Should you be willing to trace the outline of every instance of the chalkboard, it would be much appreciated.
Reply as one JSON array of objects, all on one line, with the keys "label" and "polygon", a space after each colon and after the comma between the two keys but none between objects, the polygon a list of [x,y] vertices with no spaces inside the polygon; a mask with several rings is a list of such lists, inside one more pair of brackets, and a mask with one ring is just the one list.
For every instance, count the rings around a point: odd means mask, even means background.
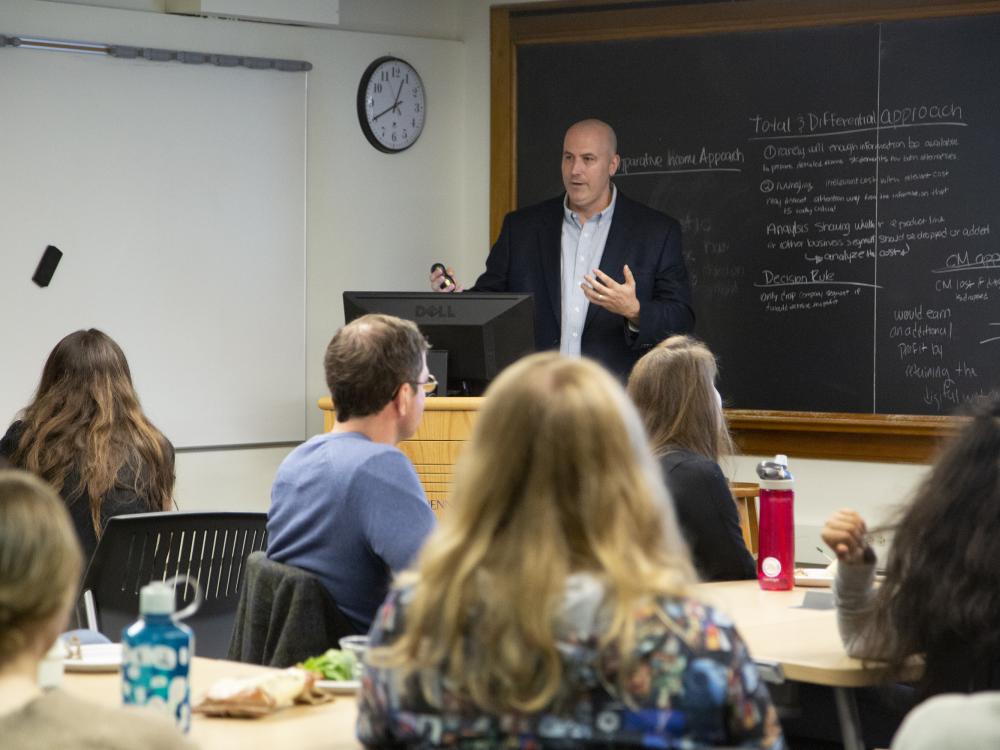
[{"label": "chalkboard", "polygon": [[928,415],[950,414],[962,401],[1000,389],[1000,181],[996,177],[1000,156],[1000,16],[989,16],[617,41],[528,44],[517,47],[517,200],[523,206],[562,192],[556,157],[566,125],[582,117],[601,117],[616,126],[622,162],[615,184],[626,194],[678,218],[684,229],[685,255],[693,281],[698,333],[720,357],[726,403],[735,408]]}]

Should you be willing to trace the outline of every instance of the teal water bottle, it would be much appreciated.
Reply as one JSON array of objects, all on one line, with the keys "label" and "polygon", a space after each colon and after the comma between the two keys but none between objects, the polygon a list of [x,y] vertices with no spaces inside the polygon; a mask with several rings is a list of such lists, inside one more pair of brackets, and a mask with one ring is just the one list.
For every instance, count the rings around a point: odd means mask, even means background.
[{"label": "teal water bottle", "polygon": [[195,601],[176,615],[174,609],[175,594],[174,579],[164,582],[152,582],[140,590],[140,619],[122,631],[122,688],[123,702],[127,705],[139,705],[154,708],[171,718],[182,731],[187,732],[191,725],[189,673],[194,653],[194,635],[191,629],[178,621],[196,611],[201,602],[201,594],[196,582],[190,581],[195,587]]}]

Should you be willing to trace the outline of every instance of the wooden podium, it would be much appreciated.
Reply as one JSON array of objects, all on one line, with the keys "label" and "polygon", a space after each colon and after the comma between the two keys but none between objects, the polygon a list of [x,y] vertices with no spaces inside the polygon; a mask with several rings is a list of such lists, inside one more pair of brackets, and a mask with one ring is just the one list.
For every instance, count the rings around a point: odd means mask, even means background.
[{"label": "wooden podium", "polygon": [[[453,467],[465,443],[471,435],[472,426],[482,401],[482,397],[432,397],[425,400],[425,410],[419,429],[411,439],[399,443],[398,447],[413,463],[431,506],[437,514],[444,508],[452,485]],[[331,431],[336,420],[331,397],[322,397],[317,403],[324,413],[324,431]]]}]

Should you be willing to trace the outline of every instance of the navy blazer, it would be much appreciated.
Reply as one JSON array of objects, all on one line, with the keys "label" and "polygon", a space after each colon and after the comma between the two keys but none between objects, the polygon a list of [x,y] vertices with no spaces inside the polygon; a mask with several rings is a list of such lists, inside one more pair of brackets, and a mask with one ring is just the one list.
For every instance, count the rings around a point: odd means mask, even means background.
[{"label": "navy blazer", "polygon": [[[630,333],[624,318],[591,303],[588,308],[581,346],[582,354],[597,360],[624,380],[637,360],[650,348],[671,334],[688,332],[693,328],[694,320],[688,276],[681,249],[681,227],[673,218],[629,199],[619,189],[611,225],[600,265],[602,271],[620,283],[624,283],[623,266],[627,264],[634,275],[640,310],[639,333]],[[563,214],[562,196],[509,213],[505,218],[500,234],[487,259],[485,271],[470,291],[533,293],[534,297],[536,350],[559,348],[561,332],[561,245]]]}]

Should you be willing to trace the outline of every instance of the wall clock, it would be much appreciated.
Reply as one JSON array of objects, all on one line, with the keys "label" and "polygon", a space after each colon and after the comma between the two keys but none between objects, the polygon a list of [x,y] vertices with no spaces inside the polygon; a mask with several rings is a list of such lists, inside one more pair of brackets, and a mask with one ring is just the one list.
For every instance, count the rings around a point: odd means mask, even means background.
[{"label": "wall clock", "polygon": [[374,60],[365,71],[360,80],[357,101],[358,116],[362,130],[368,141],[377,149],[386,153],[398,153],[413,145],[422,133],[425,116],[425,92],[420,76],[410,64],[399,58],[387,56]]}]

